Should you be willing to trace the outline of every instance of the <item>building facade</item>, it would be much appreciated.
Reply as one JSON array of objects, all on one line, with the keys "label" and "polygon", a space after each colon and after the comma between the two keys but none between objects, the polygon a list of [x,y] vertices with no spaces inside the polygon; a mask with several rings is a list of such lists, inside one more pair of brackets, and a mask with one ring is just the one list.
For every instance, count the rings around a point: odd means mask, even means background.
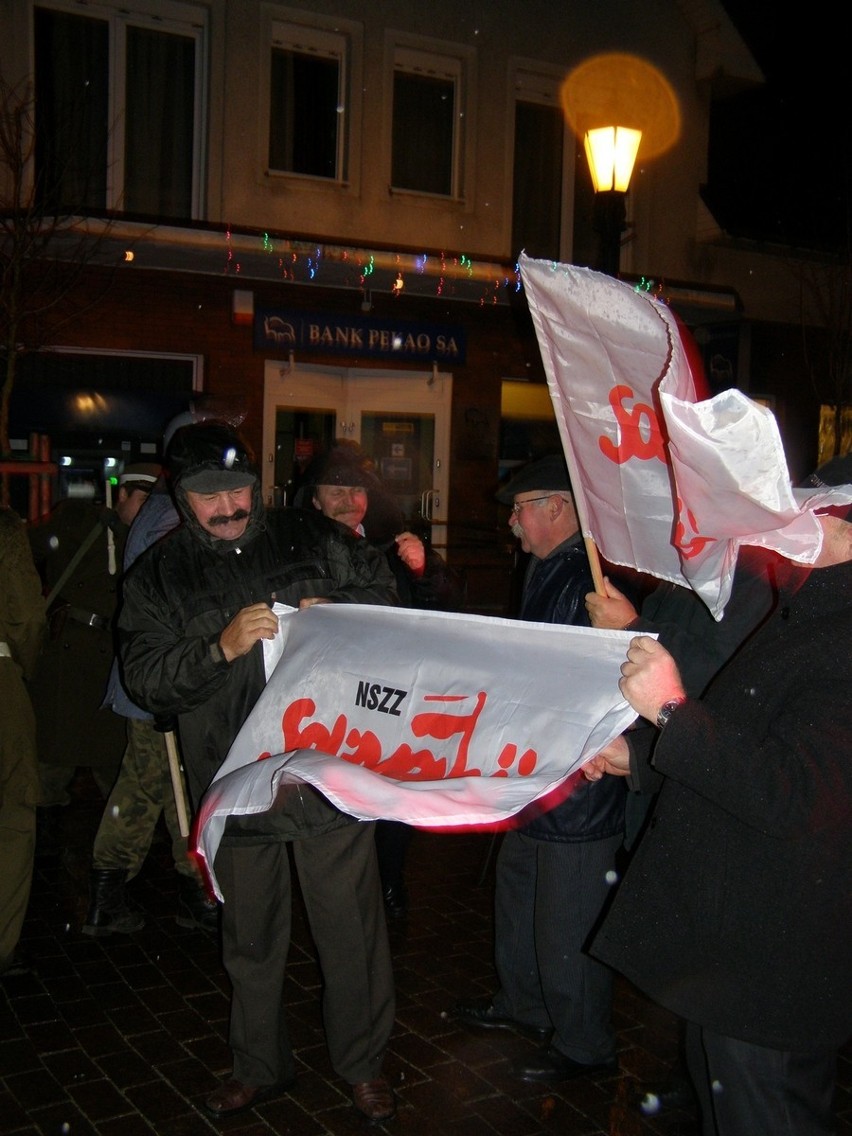
[{"label": "building facade", "polygon": [[[794,340],[801,288],[767,251],[731,247],[702,203],[712,100],[762,77],[717,0],[659,0],[652,12],[637,0],[612,0],[604,6],[530,0],[314,0],[281,4],[252,0],[86,0],[5,0],[0,60],[6,91],[31,93],[35,134],[23,168],[41,215],[64,218],[44,253],[78,269],[48,313],[28,310],[16,340],[22,345],[11,411],[11,435],[20,449],[35,433],[48,438],[59,469],[52,492],[86,492],[84,471],[152,454],[171,414],[202,400],[235,418],[257,453],[266,500],[283,502],[315,448],[341,436],[362,442],[408,513],[464,576],[471,609],[500,614],[509,606],[514,546],[493,492],[507,469],[559,443],[517,265],[518,253],[597,267],[600,250],[582,133],[614,115],[644,132],[621,233],[620,272],[659,291],[693,330],[715,390],[732,384],[772,401],[797,474],[812,464],[818,406],[803,388]],[[779,328],[790,340],[787,356],[777,350]]]}]

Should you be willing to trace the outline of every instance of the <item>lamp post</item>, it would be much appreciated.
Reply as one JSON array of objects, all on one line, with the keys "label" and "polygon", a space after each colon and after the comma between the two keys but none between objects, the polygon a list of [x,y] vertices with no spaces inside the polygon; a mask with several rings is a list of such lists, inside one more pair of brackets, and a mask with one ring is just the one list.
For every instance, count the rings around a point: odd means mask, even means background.
[{"label": "lamp post", "polygon": [[600,240],[599,269],[609,275],[617,276],[619,271],[621,235],[626,228],[626,210],[625,199],[642,135],[641,131],[625,127],[614,126],[589,130],[585,135],[585,149],[595,193],[595,207],[594,226]]}]

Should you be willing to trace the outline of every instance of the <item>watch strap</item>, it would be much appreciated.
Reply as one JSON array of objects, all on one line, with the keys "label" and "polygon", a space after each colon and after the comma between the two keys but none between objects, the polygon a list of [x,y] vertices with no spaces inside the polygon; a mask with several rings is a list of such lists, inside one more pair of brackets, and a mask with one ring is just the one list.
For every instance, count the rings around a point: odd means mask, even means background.
[{"label": "watch strap", "polygon": [[660,707],[656,717],[656,725],[660,730],[664,729],[675,710],[686,701],[686,697],[680,697],[666,702]]}]

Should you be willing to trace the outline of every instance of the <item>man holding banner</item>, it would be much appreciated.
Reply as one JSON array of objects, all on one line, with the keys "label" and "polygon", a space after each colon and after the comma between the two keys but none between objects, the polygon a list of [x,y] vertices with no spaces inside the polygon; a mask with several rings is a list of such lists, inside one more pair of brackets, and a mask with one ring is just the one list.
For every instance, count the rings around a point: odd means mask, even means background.
[{"label": "man holding banner", "polygon": [[[177,718],[190,793],[196,806],[265,685],[262,642],[274,638],[279,622],[271,607],[277,601],[297,609],[319,604],[396,604],[394,582],[381,553],[319,514],[292,509],[264,510],[256,473],[244,443],[228,424],[209,420],[178,429],[168,446],[167,469],[183,523],[144,553],[128,573],[118,631],[124,681],[130,697],[153,715]],[[387,1120],[396,1111],[391,1090],[380,1070],[394,1018],[394,988],[371,824],[359,823],[306,784],[287,783],[267,813],[230,817],[215,865],[222,898],[222,956],[233,987],[229,1040],[233,1055],[233,1074],[205,1100],[207,1111],[217,1119],[239,1113],[288,1090],[295,1079],[295,1064],[283,1015],[284,979],[290,935],[291,884],[287,843],[291,844],[324,980],[324,1025],[333,1068],[351,1086],[354,1104],[371,1121]]]},{"label": "man holding banner", "polygon": [[[643,784],[661,784],[653,815],[591,951],[687,1022],[686,1055],[701,1105],[704,1136],[823,1136],[832,1131],[837,1051],[852,1030],[850,829],[852,825],[852,525],[843,506],[818,514],[824,541],[812,569],[788,563],[776,610],[698,700],[687,696],[676,662],[659,641],[640,635],[632,640],[619,685],[635,711],[660,729],[650,766],[634,760],[625,737],[616,740],[587,769],[589,775],[632,773]],[[852,456],[832,464],[830,476],[852,482]]]},{"label": "man holding banner", "polygon": [[[578,772],[522,816],[522,825],[504,835],[498,857],[495,896],[495,963],[500,986],[492,998],[457,1004],[456,1017],[477,1028],[516,1030],[544,1043],[534,1055],[514,1063],[509,1071],[523,1081],[552,1083],[617,1068],[612,1013],[613,976],[611,970],[583,952],[584,945],[606,902],[615,873],[615,858],[623,842],[626,793],[612,778],[593,785]],[[512,506],[510,524],[524,551],[532,554],[523,585],[520,620],[588,627],[585,598],[591,586],[591,574],[578,523],[566,466],[560,455],[549,455],[524,465],[497,494],[499,501]]]},{"label": "man holding banner", "polygon": [[[669,651],[649,635],[633,638],[619,687],[637,712],[662,730],[647,771],[663,784],[652,817],[592,951],[687,1021],[691,1071],[702,1100],[703,1136],[823,1136],[831,1131],[835,1053],[852,1029],[849,846],[852,781],[852,688],[848,642],[852,631],[852,527],[845,518],[852,500],[852,470],[848,456],[794,491],[774,415],[734,388],[699,402],[688,342],[670,309],[629,285],[578,267],[520,257],[520,264],[586,540],[608,559],[693,588],[718,621],[726,609],[741,545],[773,550],[785,558],[781,600],[769,618],[697,700],[691,697]],[[587,771],[627,772],[628,744],[621,737]]]}]

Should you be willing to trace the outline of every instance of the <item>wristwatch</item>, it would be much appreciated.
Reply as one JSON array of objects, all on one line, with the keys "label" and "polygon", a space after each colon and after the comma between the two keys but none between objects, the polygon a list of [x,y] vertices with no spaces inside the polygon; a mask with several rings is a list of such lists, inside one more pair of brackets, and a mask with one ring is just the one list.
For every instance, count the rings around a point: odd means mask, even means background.
[{"label": "wristwatch", "polygon": [[656,725],[660,730],[664,729],[673,713],[686,699],[684,696],[667,701],[660,708],[656,717]]}]

